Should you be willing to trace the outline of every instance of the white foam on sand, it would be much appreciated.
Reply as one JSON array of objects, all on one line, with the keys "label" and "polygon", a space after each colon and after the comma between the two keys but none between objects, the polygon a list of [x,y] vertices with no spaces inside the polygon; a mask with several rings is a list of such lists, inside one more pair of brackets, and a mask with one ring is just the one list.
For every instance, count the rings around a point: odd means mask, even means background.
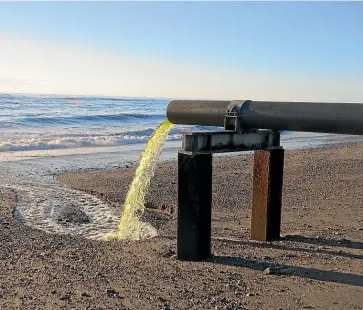
[{"label": "white foam on sand", "polygon": [[[96,239],[105,234],[115,230],[120,219],[119,217],[120,211],[94,195],[70,188],[58,180],[56,175],[62,172],[81,171],[92,169],[104,169],[123,168],[127,163],[137,161],[146,144],[136,144],[118,147],[101,149],[88,149],[68,150],[64,154],[58,152],[23,154],[18,157],[3,156],[0,168],[1,187],[16,190],[18,198],[15,208],[14,216],[25,224],[49,233],[78,235],[87,238]],[[286,149],[294,149],[319,146],[328,142],[333,138],[341,137],[336,135],[319,135],[302,133],[304,134],[293,134],[282,136],[281,143]],[[63,206],[72,205],[86,215],[91,220],[87,223],[81,223],[65,224],[56,220],[56,216]],[[176,159],[177,151],[181,145],[180,140],[166,143],[161,154],[161,160]],[[157,235],[156,229],[144,222],[142,229],[144,237],[149,238]]]},{"label": "white foam on sand", "polygon": [[[15,190],[18,196],[14,212],[15,217],[25,224],[49,233],[78,235],[86,238],[97,239],[107,233],[115,231],[120,219],[120,210],[112,206],[94,195],[73,189],[60,182],[56,176],[59,172],[81,171],[89,169],[121,168],[128,162],[137,160],[142,150],[140,145],[140,153],[137,149],[131,150],[124,148],[122,152],[110,153],[96,153],[76,155],[49,157],[38,157],[30,159],[4,162],[0,167],[0,177],[3,181],[1,187]],[[87,215],[89,222],[85,223],[67,223],[59,221],[56,217],[64,206],[70,206]],[[147,223],[142,223],[141,232],[143,238],[150,238],[157,235],[156,229]]]}]

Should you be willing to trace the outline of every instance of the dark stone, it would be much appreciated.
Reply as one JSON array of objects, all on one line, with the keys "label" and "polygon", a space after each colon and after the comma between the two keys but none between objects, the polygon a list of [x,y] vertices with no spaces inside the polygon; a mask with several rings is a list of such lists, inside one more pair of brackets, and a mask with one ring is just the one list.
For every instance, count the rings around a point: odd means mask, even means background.
[{"label": "dark stone", "polygon": [[77,206],[76,206],[72,204],[68,204],[70,205],[65,205],[61,206],[58,212],[55,216],[56,221],[60,223],[81,224],[85,224],[90,223],[90,219],[88,215]]},{"label": "dark stone", "polygon": [[68,300],[71,298],[67,295],[63,295],[58,298],[63,301]]},{"label": "dark stone", "polygon": [[163,310],[171,310],[170,305],[166,303],[165,303],[163,307]]},{"label": "dark stone", "polygon": [[266,268],[264,271],[263,269],[263,274],[269,275],[273,274],[277,275],[275,274],[279,274],[282,268],[280,267],[270,267]]},{"label": "dark stone", "polygon": [[106,291],[106,292],[108,296],[109,297],[113,298],[117,298],[118,297],[118,293],[115,289],[111,288],[107,288]]}]

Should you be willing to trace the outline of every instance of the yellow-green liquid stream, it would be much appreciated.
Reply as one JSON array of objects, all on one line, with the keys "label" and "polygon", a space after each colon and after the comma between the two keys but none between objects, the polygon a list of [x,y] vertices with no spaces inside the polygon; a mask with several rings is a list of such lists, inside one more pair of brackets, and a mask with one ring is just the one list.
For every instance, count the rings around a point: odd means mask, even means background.
[{"label": "yellow-green liquid stream", "polygon": [[123,207],[122,216],[116,231],[105,235],[100,239],[107,240],[127,239],[138,240],[141,238],[141,222],[139,218],[144,210],[145,196],[148,190],[150,183],[150,181],[154,174],[156,166],[160,156],[161,150],[166,141],[173,124],[167,120],[166,120],[157,127],[147,143],[144,151],[140,157],[139,161],[139,165],[135,172],[134,177],[128,191]]}]

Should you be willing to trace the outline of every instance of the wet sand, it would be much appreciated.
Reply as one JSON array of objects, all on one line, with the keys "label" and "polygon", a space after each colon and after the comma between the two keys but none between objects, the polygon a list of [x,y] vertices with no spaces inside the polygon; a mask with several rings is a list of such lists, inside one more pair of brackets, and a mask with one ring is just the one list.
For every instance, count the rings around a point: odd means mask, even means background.
[{"label": "wet sand", "polygon": [[[146,199],[148,208],[142,218],[158,229],[158,236],[152,239],[140,241],[105,242],[74,235],[51,234],[31,227],[13,216],[13,209],[19,196],[14,189],[1,189],[0,212],[0,309],[356,309],[363,310],[363,144],[348,143],[340,146],[288,151],[285,157],[285,172],[283,198],[282,240],[270,243],[250,242],[249,237],[252,179],[252,155],[246,155],[214,158],[213,223],[213,258],[204,262],[182,262],[175,259],[176,240],[177,168],[175,162],[160,163]],[[87,196],[84,200],[105,204],[116,219],[121,213],[120,207],[131,180],[135,165],[117,169],[63,174],[58,177],[65,184],[72,187],[68,193]]]}]

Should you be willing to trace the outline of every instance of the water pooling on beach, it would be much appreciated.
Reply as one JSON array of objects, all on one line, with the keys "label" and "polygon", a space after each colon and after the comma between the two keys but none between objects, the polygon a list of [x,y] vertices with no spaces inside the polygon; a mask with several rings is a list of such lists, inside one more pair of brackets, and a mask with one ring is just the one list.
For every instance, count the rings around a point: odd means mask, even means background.
[{"label": "water pooling on beach", "polygon": [[97,239],[101,236],[109,231],[116,225],[118,218],[109,205],[101,199],[95,196],[69,187],[59,182],[49,170],[49,163],[40,161],[35,163],[30,162],[18,162],[8,163],[6,167],[1,167],[0,172],[0,177],[4,180],[1,191],[15,191],[17,196],[16,203],[14,207],[14,216],[26,225],[42,230],[48,233],[63,234],[70,234],[92,239]]},{"label": "water pooling on beach", "polygon": [[[3,181],[0,187],[0,191],[5,192],[11,191],[16,193],[17,199],[14,208],[14,216],[24,224],[43,231],[47,233],[73,235],[91,239],[99,239],[106,234],[115,230],[119,223],[121,214],[120,209],[93,194],[74,189],[63,183],[58,179],[57,175],[69,172],[82,172],[90,169],[94,171],[119,169],[137,161],[145,146],[141,145],[136,149],[125,148],[115,153],[106,153],[53,157],[47,157],[29,160],[17,161],[10,161],[0,165],[0,176]],[[151,225],[145,222],[140,222],[141,235],[145,238],[156,236],[157,231]],[[170,149],[164,148],[159,160],[166,160],[175,159],[177,148]]]}]

